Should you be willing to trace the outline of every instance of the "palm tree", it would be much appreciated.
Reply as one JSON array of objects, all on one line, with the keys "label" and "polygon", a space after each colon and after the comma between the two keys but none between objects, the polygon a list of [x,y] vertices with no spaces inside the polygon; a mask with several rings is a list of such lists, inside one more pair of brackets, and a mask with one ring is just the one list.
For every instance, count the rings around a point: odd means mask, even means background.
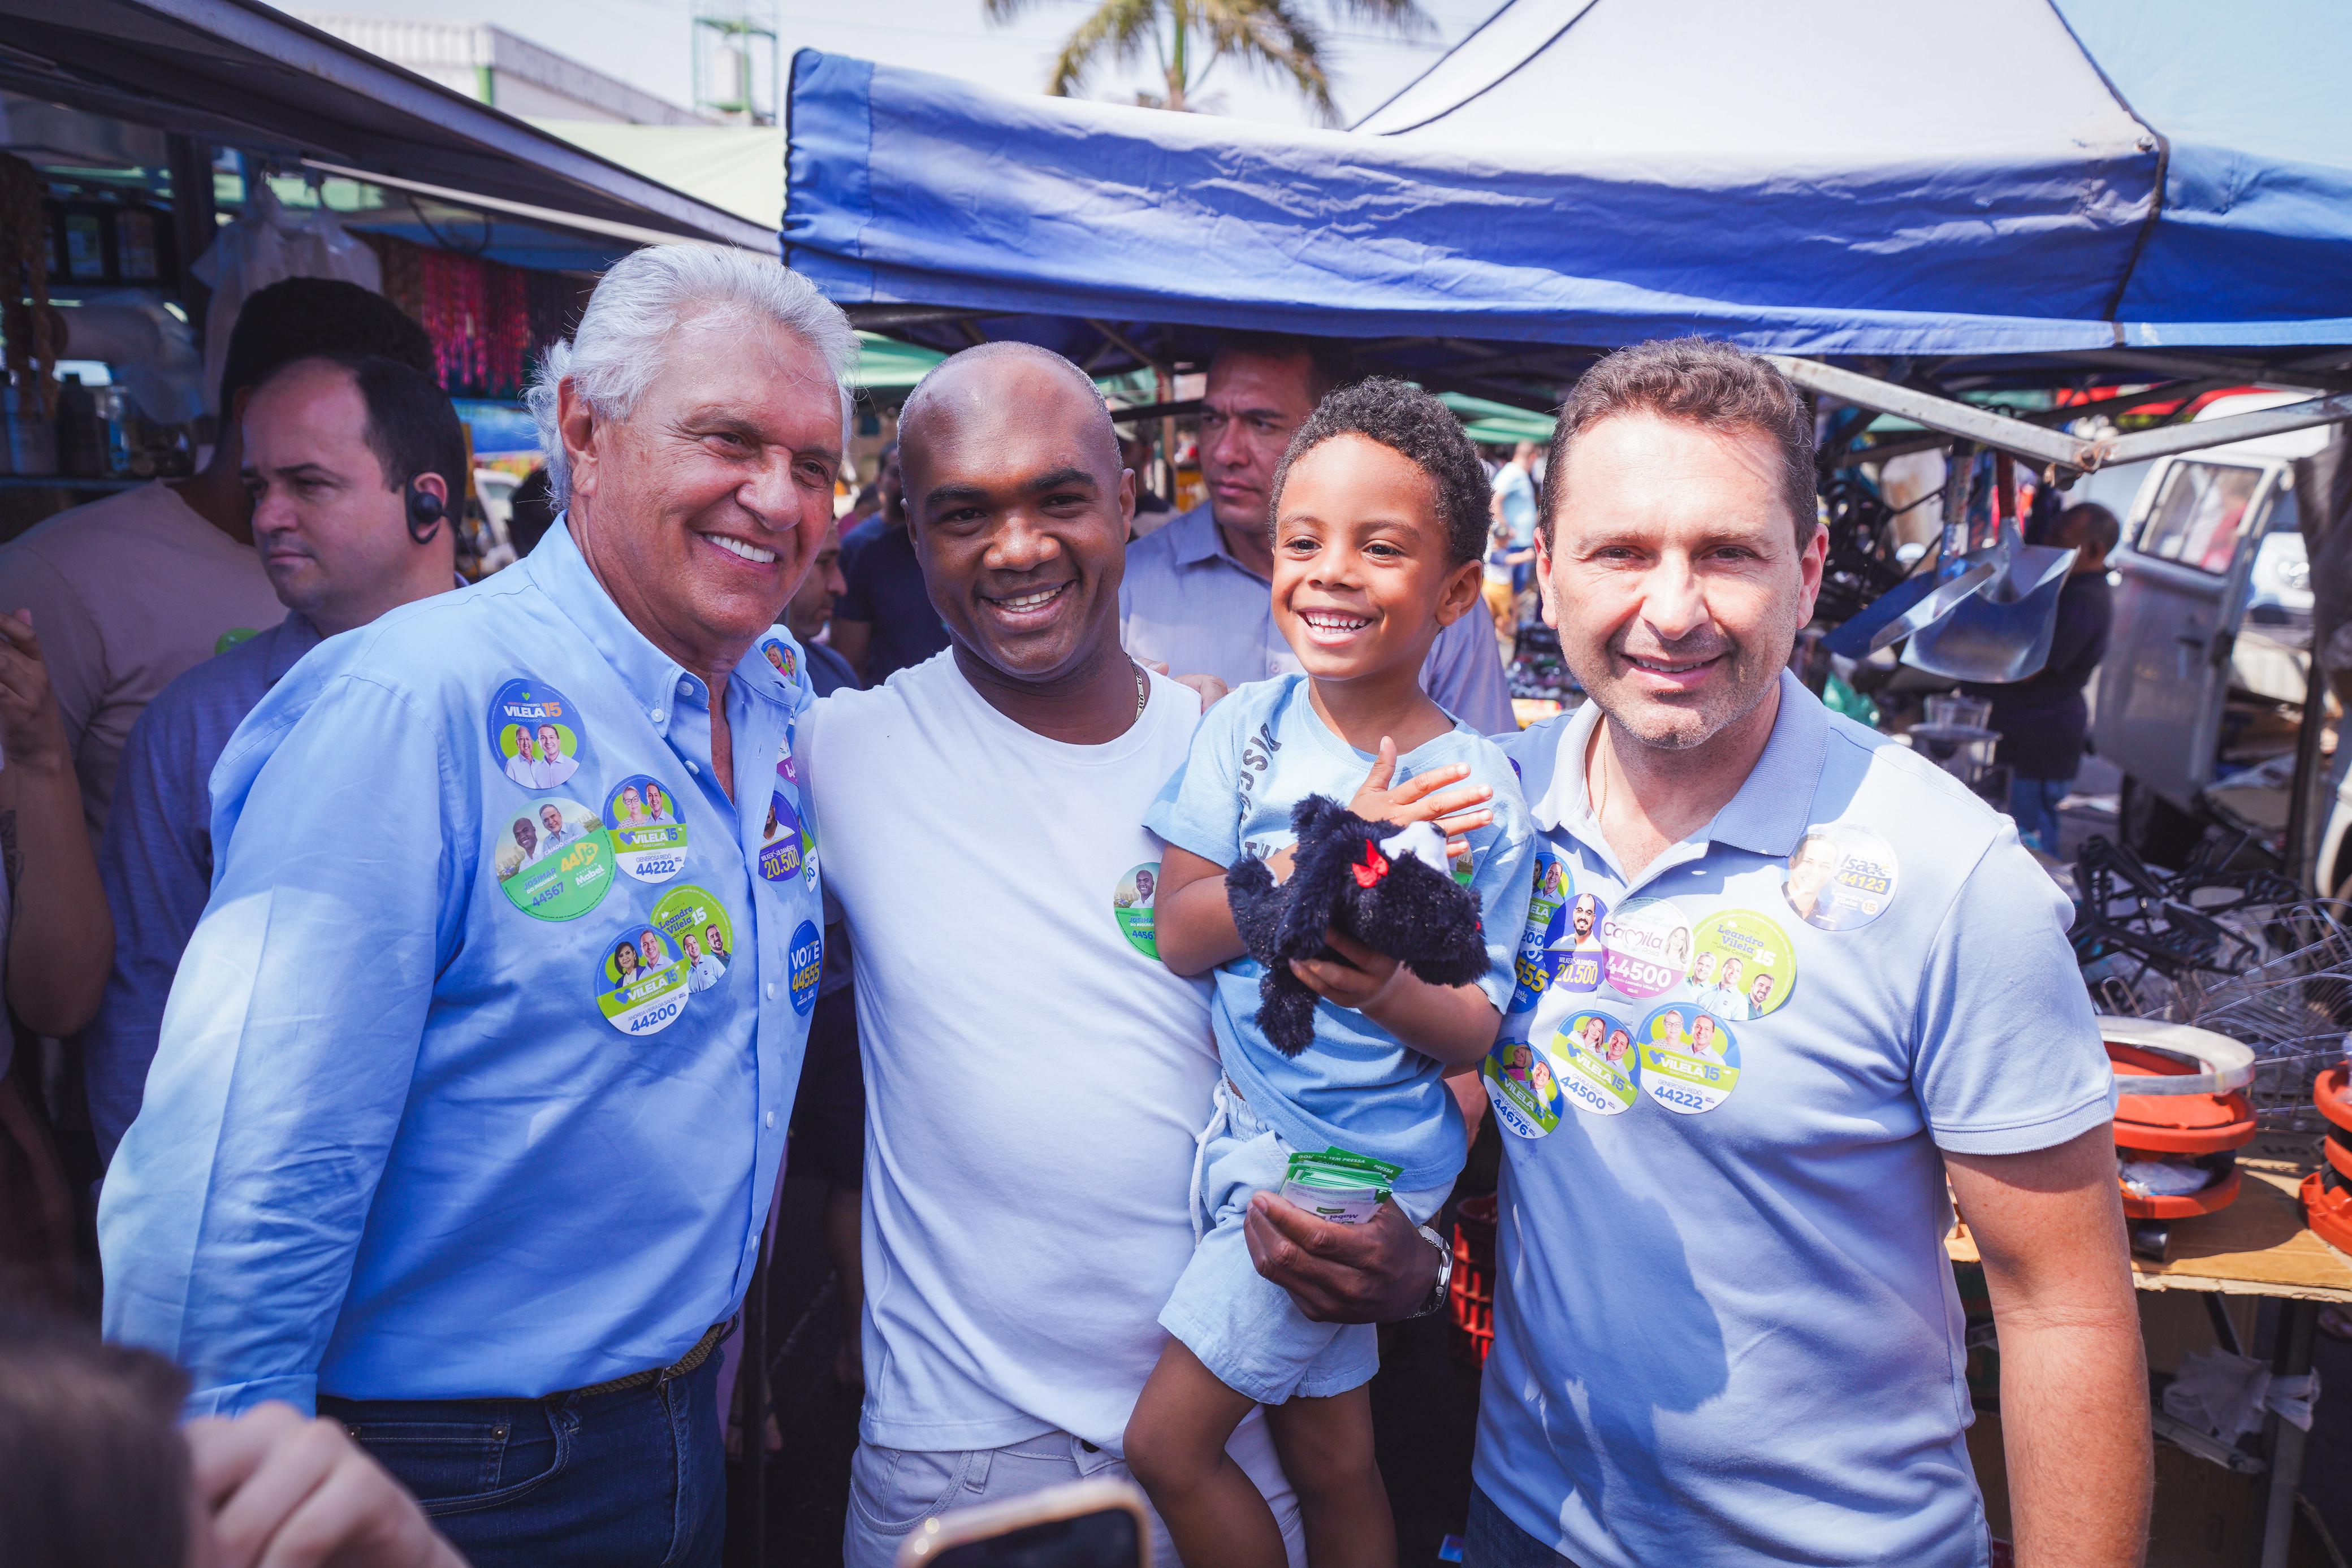
[{"label": "palm tree", "polygon": [[[1227,57],[1289,79],[1328,124],[1339,119],[1323,57],[1324,33],[1302,0],[1098,0],[1095,10],[1066,40],[1054,64],[1047,91],[1057,96],[1071,96],[1106,57],[1119,65],[1131,64],[1150,47],[1165,83],[1165,93],[1138,93],[1138,102],[1180,111],[1202,105],[1199,89],[1217,63]],[[1370,22],[1404,36],[1433,30],[1432,22],[1412,0],[1325,0],[1325,8],[1343,17]],[[1035,5],[1038,0],[982,0],[992,21],[1007,22]]]}]

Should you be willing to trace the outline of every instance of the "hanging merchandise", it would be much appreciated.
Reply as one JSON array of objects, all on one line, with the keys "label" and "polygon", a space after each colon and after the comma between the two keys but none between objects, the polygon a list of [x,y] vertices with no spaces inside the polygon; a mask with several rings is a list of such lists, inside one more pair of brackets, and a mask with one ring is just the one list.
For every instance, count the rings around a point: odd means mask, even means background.
[{"label": "hanging merchandise", "polygon": [[205,384],[207,400],[216,397],[231,330],[246,298],[268,285],[291,277],[334,278],[353,283],[373,291],[382,292],[382,269],[372,248],[347,233],[332,214],[323,209],[296,216],[283,208],[264,176],[249,172],[247,183],[248,204],[245,215],[226,229],[190,269],[214,290],[206,313]]},{"label": "hanging merchandise", "polygon": [[478,258],[429,248],[422,256],[423,323],[433,346],[437,377],[445,389],[472,388],[485,381],[490,304],[486,266]]},{"label": "hanging merchandise", "polygon": [[[37,397],[42,420],[55,416],[57,386],[52,368],[57,356],[47,285],[50,242],[42,209],[42,183],[31,163],[0,152],[0,337],[5,343],[5,371],[0,382],[26,389],[27,410]],[[6,445],[5,434],[0,434],[0,449]]]}]

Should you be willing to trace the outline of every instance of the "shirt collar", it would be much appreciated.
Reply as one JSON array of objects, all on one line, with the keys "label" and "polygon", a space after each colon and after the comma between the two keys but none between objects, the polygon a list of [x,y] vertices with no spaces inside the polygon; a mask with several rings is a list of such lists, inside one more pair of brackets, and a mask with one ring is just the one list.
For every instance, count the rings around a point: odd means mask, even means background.
[{"label": "shirt collar", "polygon": [[1257,576],[1230,553],[1209,503],[1204,502],[1164,526],[1171,537],[1176,566],[1190,567],[1217,560],[1256,580]]},{"label": "shirt collar", "polygon": [[[681,699],[707,709],[709,693],[704,680],[664,653],[622,612],[587,565],[571,532],[567,511],[524,562],[535,584],[598,650],[656,728],[666,731],[673,709]],[[761,651],[759,643],[782,632],[779,628],[755,641],[730,673],[732,682],[780,706],[790,706],[789,689]]]},{"label": "shirt collar", "polygon": [[[1780,680],[1780,706],[1768,743],[1748,778],[1704,831],[1703,838],[1776,858],[1792,853],[1809,821],[1825,755],[1830,726],[1826,709],[1790,671],[1782,670]],[[1549,831],[1564,827],[1598,831],[1591,822],[1586,777],[1586,759],[1594,728],[1601,716],[1598,704],[1589,700],[1560,727],[1550,785],[1530,807],[1530,817],[1539,830]]]}]

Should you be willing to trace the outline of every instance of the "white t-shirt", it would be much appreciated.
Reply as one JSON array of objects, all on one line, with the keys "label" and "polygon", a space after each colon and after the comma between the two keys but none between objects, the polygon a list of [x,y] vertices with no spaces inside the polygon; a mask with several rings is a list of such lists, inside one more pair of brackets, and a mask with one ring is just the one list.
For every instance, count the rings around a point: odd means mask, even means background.
[{"label": "white t-shirt", "polygon": [[51,517],[0,549],[0,611],[30,608],[77,769],[92,836],[102,834],[121,754],[133,723],[163,687],[185,670],[237,641],[278,623],[285,615],[254,549],[233,541],[185,504],[171,487],[158,481]]},{"label": "white t-shirt", "polygon": [[836,692],[809,711],[798,748],[812,787],[826,888],[838,898],[851,930],[868,1110],[864,1218],[866,1440],[930,1452],[996,1448],[1058,1428],[1118,1452],[1128,1416],[1166,1338],[1155,1320],[1193,1249],[1187,1196],[1196,1133],[1206,1121],[1217,1076],[1207,981],[1179,978],[1158,961],[1135,871],[1157,872],[1161,850],[1141,821],[1160,787],[1184,760],[1200,713],[1195,693],[1154,675],[1146,713],[1126,734],[1103,746],[1066,745],[1032,733],[987,706],[947,652],[897,674],[880,690]]}]

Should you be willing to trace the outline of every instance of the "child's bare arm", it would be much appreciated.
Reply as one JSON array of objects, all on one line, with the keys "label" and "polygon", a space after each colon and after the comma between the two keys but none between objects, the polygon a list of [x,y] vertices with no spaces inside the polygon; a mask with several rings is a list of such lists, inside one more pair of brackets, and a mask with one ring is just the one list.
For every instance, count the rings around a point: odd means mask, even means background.
[{"label": "child's bare arm", "polygon": [[1335,929],[1326,932],[1326,942],[1346,960],[1295,960],[1292,969],[1307,987],[1337,1005],[1355,1009],[1406,1045],[1451,1067],[1475,1065],[1490,1051],[1503,1017],[1477,984],[1438,988],[1421,979],[1400,963]]},{"label": "child's bare arm", "polygon": [[1188,977],[1199,975],[1244,954],[1245,949],[1233,917],[1227,897],[1224,867],[1189,851],[1170,844],[1164,851],[1154,904],[1155,940],[1162,962],[1175,973]]}]

